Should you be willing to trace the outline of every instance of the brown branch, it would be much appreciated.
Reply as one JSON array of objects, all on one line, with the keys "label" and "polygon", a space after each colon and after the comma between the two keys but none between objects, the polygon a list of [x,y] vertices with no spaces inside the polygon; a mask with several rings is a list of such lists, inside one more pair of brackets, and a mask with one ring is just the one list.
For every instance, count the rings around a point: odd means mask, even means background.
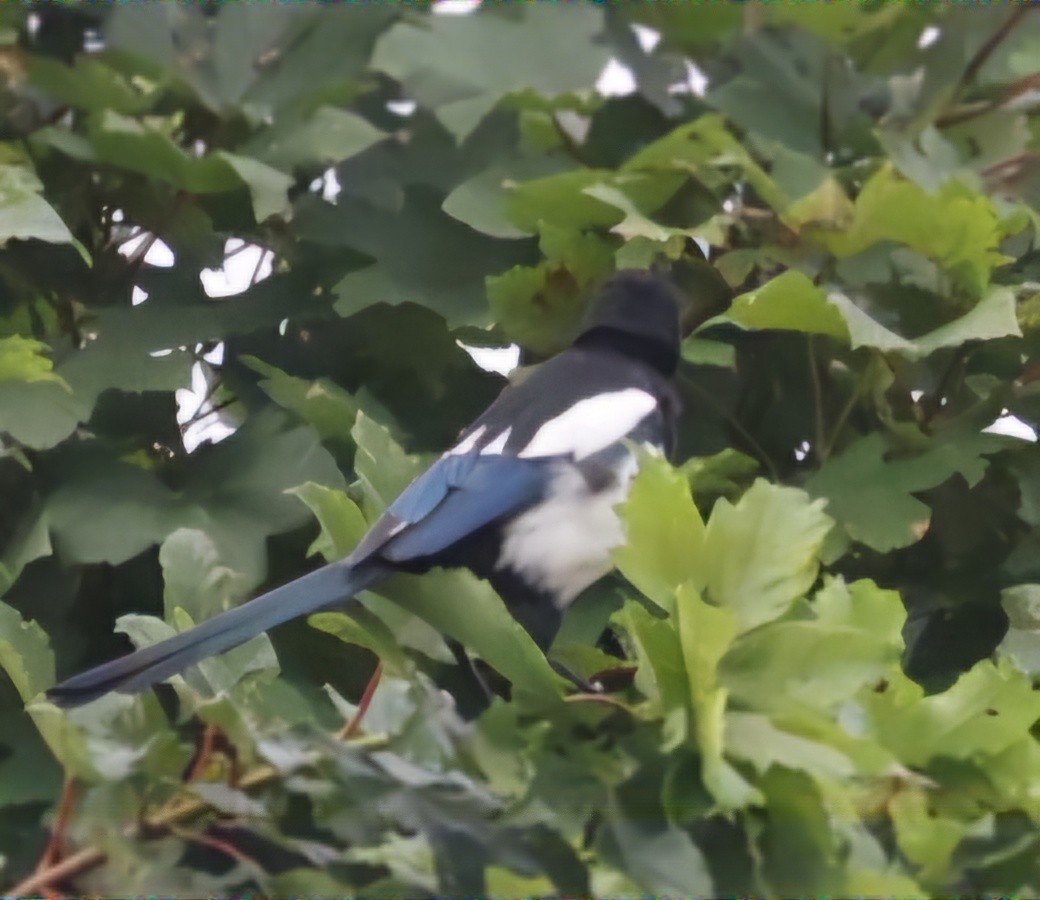
[{"label": "brown branch", "polygon": [[360,728],[362,720],[370,705],[383,673],[383,664],[381,660],[376,666],[367,684],[359,701],[357,711],[351,720],[345,724],[341,730],[337,733],[337,737],[342,740],[348,740],[355,737]]},{"label": "brown branch", "polygon": [[243,862],[259,867],[258,862],[228,841],[206,834],[193,832],[175,825],[169,825],[170,833],[186,841],[190,841],[215,850],[233,859],[237,862]]},{"label": "brown branch", "polygon": [[[57,863],[38,870],[18,884],[0,893],[4,897],[18,898],[40,896],[47,887],[84,873],[105,863],[108,855],[98,847],[88,847],[69,856]],[[200,797],[180,796],[170,801],[156,812],[122,829],[124,838],[131,838],[142,833],[162,833],[211,809],[211,805]],[[275,780],[280,773],[274,766],[263,764],[245,774],[237,785],[240,790],[251,790]],[[375,690],[376,675],[382,673],[379,665],[363,696],[358,712],[341,734],[351,726],[356,730]],[[371,739],[355,739],[352,744],[375,749],[385,745],[385,738],[378,736]]]},{"label": "brown branch", "polygon": [[78,782],[72,777],[67,777],[61,791],[57,813],[48,841],[36,867],[37,872],[52,867],[64,857],[63,849],[66,829],[78,798]]},{"label": "brown branch", "polygon": [[184,778],[185,781],[190,782],[198,780],[207,768],[212,759],[216,749],[217,727],[211,723],[207,723],[204,728],[195,758]]},{"label": "brown branch", "polygon": [[99,848],[91,847],[80,851],[67,857],[57,864],[35,872],[25,880],[4,892],[4,897],[19,898],[39,896],[48,885],[58,883],[96,867],[107,859],[107,854]]},{"label": "brown branch", "polygon": [[1009,35],[1018,24],[1022,18],[1034,4],[1030,2],[1023,2],[1009,15],[1006,20],[980,48],[968,63],[955,89],[954,96],[958,96],[964,88],[973,83],[979,72],[999,46]]}]

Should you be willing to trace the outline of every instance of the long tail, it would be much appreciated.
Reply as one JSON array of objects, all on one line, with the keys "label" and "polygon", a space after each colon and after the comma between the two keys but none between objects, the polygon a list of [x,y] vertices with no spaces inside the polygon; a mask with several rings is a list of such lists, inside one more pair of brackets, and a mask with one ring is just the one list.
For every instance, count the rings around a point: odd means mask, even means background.
[{"label": "long tail", "polygon": [[212,618],[185,632],[79,674],[49,689],[46,696],[62,708],[82,705],[111,691],[131,693],[142,691],[199,661],[230,649],[283,622],[350,598],[389,573],[383,566],[362,563],[356,567],[337,561]]}]

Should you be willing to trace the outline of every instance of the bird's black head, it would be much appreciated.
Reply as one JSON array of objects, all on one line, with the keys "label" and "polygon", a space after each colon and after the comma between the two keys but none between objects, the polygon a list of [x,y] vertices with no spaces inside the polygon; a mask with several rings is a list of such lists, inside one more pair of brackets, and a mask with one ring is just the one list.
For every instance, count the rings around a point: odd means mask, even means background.
[{"label": "bird's black head", "polygon": [[649,363],[667,375],[673,374],[678,364],[680,351],[679,296],[676,287],[665,275],[645,271],[627,270],[615,275],[604,284],[583,330],[575,342],[575,346],[606,346]]}]

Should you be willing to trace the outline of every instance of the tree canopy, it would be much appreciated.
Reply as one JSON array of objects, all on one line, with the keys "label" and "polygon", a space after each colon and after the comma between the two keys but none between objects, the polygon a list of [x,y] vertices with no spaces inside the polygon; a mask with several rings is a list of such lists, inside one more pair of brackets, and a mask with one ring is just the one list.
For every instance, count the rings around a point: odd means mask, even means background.
[{"label": "tree canopy", "polygon": [[[834,895],[1035,894],[1040,891],[1040,503],[1040,251],[1040,12],[1022,5],[752,4],[489,4],[460,16],[423,4],[4,4],[0,17],[0,892],[123,895]],[[685,404],[675,464],[648,458],[623,511],[629,537],[612,574],[571,608],[554,652],[575,671],[607,682],[606,695],[574,694],[484,583],[461,571],[398,577],[364,596],[364,609],[296,621],[173,680],[172,689],[61,712],[42,697],[57,678],[161,638],[349,551],[372,519],[506,384],[473,358],[516,343],[530,365],[567,346],[596,284],[616,269],[668,268],[689,301],[679,383]],[[479,713],[440,635],[455,637],[509,682],[509,692]]]}]

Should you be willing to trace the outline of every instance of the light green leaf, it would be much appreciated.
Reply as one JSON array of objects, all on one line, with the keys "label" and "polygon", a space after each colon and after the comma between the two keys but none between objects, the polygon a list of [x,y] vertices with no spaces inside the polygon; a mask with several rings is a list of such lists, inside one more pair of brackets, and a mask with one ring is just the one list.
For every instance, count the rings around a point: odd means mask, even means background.
[{"label": "light green leaf", "polygon": [[760,288],[736,297],[724,317],[746,328],[790,330],[811,334],[823,334],[848,341],[849,328],[839,309],[829,302],[823,290],[815,285],[803,273],[792,269],[772,279]]},{"label": "light green leaf", "polygon": [[211,537],[203,531],[186,528],[174,530],[162,543],[159,550],[159,561],[163,571],[165,617],[172,619],[175,609],[181,608],[195,621],[199,621],[231,608],[245,595],[251,586],[246,579],[222,562],[219,549]]},{"label": "light green leaf", "polygon": [[53,371],[53,363],[44,353],[49,349],[45,343],[17,335],[0,338],[0,381],[10,380],[27,382],[50,381],[63,385],[68,391],[68,385]]},{"label": "light green leaf", "polygon": [[738,633],[739,623],[733,611],[706,604],[689,583],[680,588],[676,597],[676,623],[685,667],[696,742],[701,755],[701,768],[704,784],[722,810],[730,811],[762,803],[762,795],[724,758],[726,718],[726,708],[729,692],[719,681],[718,665]]},{"label": "light green leaf", "polygon": [[368,518],[372,519],[392,502],[411,481],[424,471],[426,467],[420,459],[405,454],[386,428],[359,410],[351,433],[357,444],[355,468],[370,506]]},{"label": "light green leaf", "polygon": [[860,252],[880,241],[892,241],[904,244],[935,260],[968,289],[979,296],[987,287],[992,269],[1008,260],[997,250],[1002,234],[999,220],[990,199],[975,193],[956,181],[949,181],[937,194],[930,194],[913,182],[902,179],[890,166],[882,168],[868,180],[856,200],[851,225],[840,231],[820,232],[820,240],[835,256],[846,257]]},{"label": "light green leaf", "polygon": [[0,601],[0,664],[6,672],[22,699],[26,702],[54,684],[55,678],[54,656],[47,635],[35,621],[25,621],[16,609]]},{"label": "light green leaf", "polygon": [[781,765],[791,769],[800,769],[817,779],[845,779],[855,774],[855,767],[850,759],[842,752],[825,744],[792,733],[777,726],[768,716],[758,713],[730,711],[725,715],[725,744],[728,755],[749,761],[761,775],[774,765]]},{"label": "light green leaf", "polygon": [[666,610],[674,609],[675,591],[689,580],[699,578],[704,561],[705,525],[691,497],[687,481],[662,458],[648,454],[642,458],[639,471],[626,502],[619,509],[626,526],[627,540],[625,545],[614,552],[613,558],[621,573],[644,594]]},{"label": "light green leaf", "polygon": [[355,547],[368,529],[368,525],[361,511],[345,492],[311,482],[286,491],[299,498],[315,514],[322,531],[308,549],[308,556],[319,552],[328,563],[343,558]]},{"label": "light green leaf", "polygon": [[743,496],[734,507],[724,497],[717,502],[708,521],[695,581],[704,586],[711,601],[736,613],[743,631],[781,616],[815,581],[819,565],[819,553],[833,522],[823,511],[825,503],[812,499],[799,489],[774,485],[759,479]]},{"label": "light green leaf", "polygon": [[936,812],[933,799],[921,787],[909,787],[897,792],[888,805],[897,841],[900,849],[912,863],[919,867],[918,878],[924,883],[943,884],[949,875],[948,868],[957,845],[971,831],[972,823],[964,819],[950,817]]},{"label": "light green leaf", "polygon": [[1040,674],[1040,584],[1021,584],[1001,590],[1001,604],[1009,619],[1009,628],[997,650],[1013,662],[1017,668],[1030,675]]},{"label": "light green leaf", "polygon": [[399,637],[380,619],[363,608],[352,606],[349,612],[319,612],[308,617],[308,624],[312,627],[332,635],[346,643],[366,648],[376,655],[388,668],[390,673],[406,676],[413,673],[415,666],[404,650]]},{"label": "light green leaf", "polygon": [[1040,693],[1033,689],[1030,679],[1007,660],[977,662],[945,692],[925,697],[921,688],[903,676],[883,693],[871,692],[863,697],[876,738],[896,752],[905,763],[920,767],[939,755],[963,760],[998,753],[1009,748],[1033,727],[1040,717]]},{"label": "light green leaf", "polygon": [[26,240],[33,239],[59,244],[72,243],[74,238],[58,213],[39,195],[43,187],[31,170],[21,165],[0,164],[0,248],[12,239]]},{"label": "light green leaf", "polygon": [[743,703],[758,710],[811,708],[826,712],[853,697],[860,688],[887,675],[903,650],[901,630],[906,619],[903,605],[897,592],[881,590],[867,580],[849,586],[833,578],[817,593],[813,606],[814,618],[778,621],[740,636],[721,662],[721,682]]},{"label": "light green leaf", "polygon": [[694,365],[707,365],[730,369],[734,369],[736,362],[736,350],[732,344],[700,338],[691,337],[683,341],[681,350],[683,359]]}]

